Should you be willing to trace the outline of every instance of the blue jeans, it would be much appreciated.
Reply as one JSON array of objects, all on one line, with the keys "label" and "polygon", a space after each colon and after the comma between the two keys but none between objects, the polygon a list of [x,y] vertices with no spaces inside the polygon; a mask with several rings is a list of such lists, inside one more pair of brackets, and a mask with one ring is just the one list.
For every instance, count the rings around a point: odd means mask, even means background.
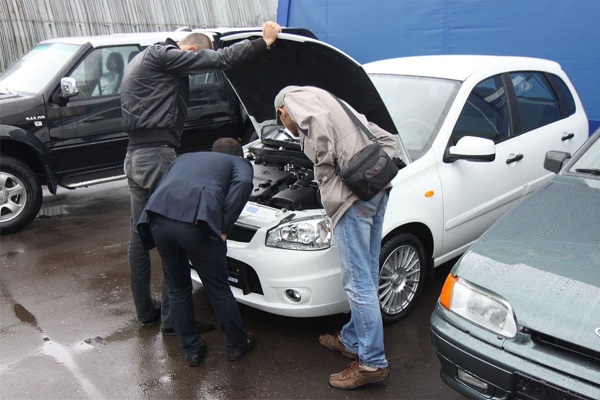
[{"label": "blue jeans", "polygon": [[343,345],[349,350],[356,353],[361,364],[377,368],[387,367],[388,363],[385,356],[384,345],[383,326],[378,295],[379,269],[379,257],[381,245],[383,220],[388,198],[387,192],[383,191],[369,201],[357,201],[349,208],[339,221],[334,230],[334,234],[340,254],[342,285],[348,296],[351,312],[351,319],[342,329],[340,334]]},{"label": "blue jeans", "polygon": [[[125,156],[124,170],[127,177],[130,190],[131,202],[130,236],[128,248],[128,257],[132,294],[138,320],[142,322],[149,321],[155,317],[159,302],[152,298],[151,289],[151,261],[149,251],[143,248],[137,229],[137,223],[144,208],[150,196],[156,188],[169,166],[176,158],[175,150],[167,146],[154,147],[129,150]],[[163,281],[162,292],[161,327],[171,327],[168,297],[168,290]]]},{"label": "blue jeans", "polygon": [[242,321],[238,306],[228,283],[227,250],[226,242],[215,236],[205,223],[191,224],[170,219],[158,214],[150,214],[150,228],[158,251],[163,261],[164,276],[168,285],[173,327],[180,343],[188,356],[195,354],[205,344],[195,327],[192,293],[193,286],[190,274],[189,260],[201,279],[208,299],[218,320],[220,328],[225,334],[225,345],[231,351],[245,346],[248,336],[242,326]]}]

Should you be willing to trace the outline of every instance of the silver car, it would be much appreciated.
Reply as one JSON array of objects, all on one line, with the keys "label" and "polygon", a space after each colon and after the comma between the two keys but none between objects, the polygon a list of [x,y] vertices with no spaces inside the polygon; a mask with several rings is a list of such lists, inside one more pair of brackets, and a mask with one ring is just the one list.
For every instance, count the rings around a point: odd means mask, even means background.
[{"label": "silver car", "polygon": [[544,167],[559,174],[546,186],[521,203],[488,230],[456,264],[447,278],[438,303],[431,317],[431,329],[433,345],[441,362],[441,376],[448,385],[468,398],[477,399],[600,399],[600,130],[598,130],[574,156],[561,152],[548,152]]}]

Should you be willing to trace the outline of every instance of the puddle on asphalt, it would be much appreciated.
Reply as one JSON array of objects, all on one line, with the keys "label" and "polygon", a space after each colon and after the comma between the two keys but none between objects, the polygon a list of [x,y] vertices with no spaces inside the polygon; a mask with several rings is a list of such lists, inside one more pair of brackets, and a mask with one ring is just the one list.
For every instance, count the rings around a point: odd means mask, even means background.
[{"label": "puddle on asphalt", "polygon": [[34,315],[32,314],[24,307],[21,304],[15,303],[13,307],[16,317],[21,320],[21,321],[32,325],[39,329],[40,329],[38,325],[37,321]]},{"label": "puddle on asphalt", "polygon": [[15,250],[4,253],[0,253],[0,258],[4,258],[9,259],[16,257],[19,255],[24,253],[24,251],[22,250]]},{"label": "puddle on asphalt", "polygon": [[83,390],[88,394],[90,398],[96,398],[98,399],[103,398],[99,389],[84,375],[71,355],[71,352],[66,348],[55,342],[48,339],[43,343],[42,351],[47,355],[52,357],[59,363],[65,366],[78,381]]}]

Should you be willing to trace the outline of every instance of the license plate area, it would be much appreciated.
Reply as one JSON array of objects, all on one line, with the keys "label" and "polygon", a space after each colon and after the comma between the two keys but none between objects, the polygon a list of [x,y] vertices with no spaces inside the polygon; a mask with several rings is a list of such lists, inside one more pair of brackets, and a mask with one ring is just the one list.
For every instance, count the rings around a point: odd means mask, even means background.
[{"label": "license plate area", "polygon": [[514,386],[513,391],[515,400],[586,400],[586,398],[580,396],[551,385],[547,382],[530,377],[519,373],[514,373]]}]

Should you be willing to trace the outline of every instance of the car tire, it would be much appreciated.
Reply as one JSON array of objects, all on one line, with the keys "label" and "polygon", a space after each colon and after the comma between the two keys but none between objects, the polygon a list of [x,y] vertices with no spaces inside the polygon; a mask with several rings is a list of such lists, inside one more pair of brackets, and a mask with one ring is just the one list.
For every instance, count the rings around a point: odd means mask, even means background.
[{"label": "car tire", "polygon": [[36,216],[42,204],[42,190],[39,180],[33,171],[29,167],[19,160],[12,157],[7,157],[3,156],[0,160],[0,235],[8,234],[18,232],[28,225]]},{"label": "car tire", "polygon": [[403,232],[394,236],[383,244],[380,253],[380,268],[378,293],[383,322],[387,324],[396,322],[407,316],[415,307],[425,284],[426,261],[424,248],[420,240],[412,234]]}]

